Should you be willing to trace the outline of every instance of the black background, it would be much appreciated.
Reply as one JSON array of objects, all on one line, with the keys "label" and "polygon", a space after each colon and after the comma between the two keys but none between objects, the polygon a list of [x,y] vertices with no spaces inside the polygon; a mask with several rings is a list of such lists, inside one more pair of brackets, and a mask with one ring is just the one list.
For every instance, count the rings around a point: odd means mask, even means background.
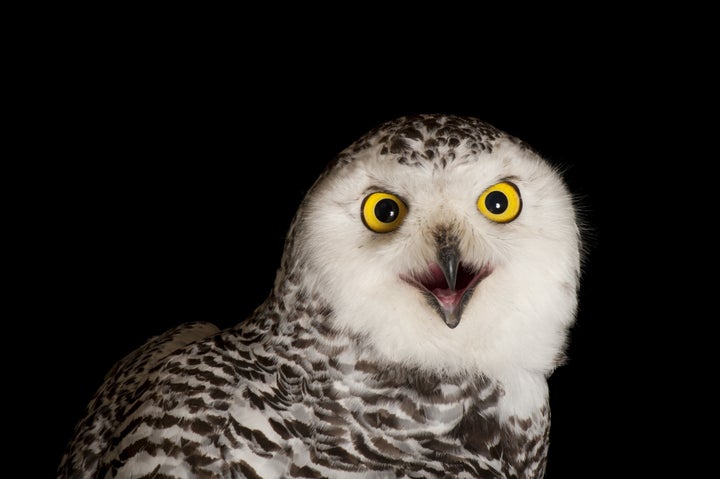
[{"label": "black background", "polygon": [[110,43],[99,49],[84,47],[67,61],[54,61],[46,71],[58,80],[37,95],[45,100],[40,121],[51,129],[41,142],[54,154],[33,168],[41,192],[27,200],[38,204],[28,242],[33,251],[29,275],[38,294],[26,301],[28,318],[37,313],[42,349],[49,361],[42,367],[53,399],[45,404],[46,471],[51,475],[85,407],[113,363],[155,334],[188,320],[205,320],[226,328],[244,319],[268,295],[280,257],[286,230],[306,190],[334,155],[369,129],[386,120],[412,113],[448,113],[475,116],[526,141],[563,170],[572,191],[576,194],[586,228],[586,254],[577,324],[570,332],[568,362],[550,378],[553,423],[547,478],[574,477],[590,463],[614,476],[611,465],[597,460],[610,448],[617,454],[635,457],[645,415],[636,413],[647,378],[636,346],[649,330],[632,280],[646,265],[639,246],[652,230],[648,205],[647,175],[657,164],[649,149],[672,99],[659,99],[647,85],[652,72],[633,61],[633,55],[618,56],[601,51],[556,58],[541,48],[520,59],[512,54],[499,58],[408,61],[394,49],[396,60],[380,66],[364,49],[314,56],[307,47],[260,53],[247,45],[237,49],[212,42],[182,43],[165,38],[145,44]]}]

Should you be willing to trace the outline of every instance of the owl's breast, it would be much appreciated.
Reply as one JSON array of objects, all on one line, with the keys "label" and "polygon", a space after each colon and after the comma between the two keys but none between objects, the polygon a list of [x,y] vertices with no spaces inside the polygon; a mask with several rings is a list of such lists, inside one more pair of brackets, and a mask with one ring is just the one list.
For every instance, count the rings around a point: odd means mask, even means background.
[{"label": "owl's breast", "polygon": [[292,451],[298,467],[306,466],[325,471],[401,471],[412,470],[434,478],[437,474],[469,472],[475,477],[478,470],[499,470],[501,430],[495,412],[500,390],[496,385],[483,379],[473,381],[443,382],[435,378],[399,370],[383,369],[376,365],[358,362],[349,371],[345,367],[342,376],[324,370],[321,374],[309,374],[298,382],[302,395],[299,401],[280,411],[273,427]]},{"label": "owl's breast", "polygon": [[[267,341],[254,342],[241,354],[249,368],[235,368],[241,372],[231,423],[239,433],[239,443],[229,444],[238,460],[244,461],[263,477],[302,474],[320,477],[401,477],[412,470],[412,477],[503,477],[506,472],[519,469],[509,463],[510,456],[542,463],[545,449],[534,431],[529,437],[530,420],[509,428],[500,415],[506,391],[497,381],[482,375],[447,376],[376,359],[369,348],[357,347],[358,342],[330,335],[324,336],[299,334],[297,326],[293,334]],[[526,453],[527,443],[538,449]]]}]

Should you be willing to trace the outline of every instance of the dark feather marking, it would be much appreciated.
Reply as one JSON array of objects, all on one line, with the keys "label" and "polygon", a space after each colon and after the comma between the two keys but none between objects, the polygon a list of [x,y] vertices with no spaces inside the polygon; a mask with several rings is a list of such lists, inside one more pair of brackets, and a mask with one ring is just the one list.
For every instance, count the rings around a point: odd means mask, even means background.
[{"label": "dark feather marking", "polygon": [[[147,479],[184,479],[180,477],[175,475],[170,475],[162,473],[156,472],[159,468],[159,465],[156,470],[146,475],[140,476],[133,476],[133,479]],[[115,475],[112,476],[115,477]]]},{"label": "dark feather marking", "polygon": [[135,456],[138,452],[143,451],[147,452],[149,455],[154,456],[156,448],[154,444],[150,443],[147,438],[143,438],[136,441],[125,447],[119,455],[119,460],[124,461],[131,457]]},{"label": "dark feather marking", "polygon": [[404,138],[398,137],[393,140],[389,146],[390,153],[401,153],[409,149],[408,143]]},{"label": "dark feather marking", "polygon": [[274,431],[285,440],[289,439],[292,437],[290,433],[287,428],[278,421],[270,417],[268,421]]},{"label": "dark feather marking", "polygon": [[440,453],[440,456],[434,456],[439,457],[447,455],[450,453],[458,453],[461,449],[461,445],[456,442],[449,442],[443,441],[436,437],[431,437],[424,440],[420,441],[420,443],[423,447],[428,449],[436,453]]},{"label": "dark feather marking", "polygon": [[210,355],[203,356],[203,362],[207,365],[214,368],[221,369],[226,375],[231,376],[235,375],[235,370],[230,366],[224,357],[222,362],[215,357]]},{"label": "dark feather marking", "polygon": [[230,400],[233,396],[222,389],[214,388],[209,391],[208,392],[209,397],[216,400]]},{"label": "dark feather marking", "polygon": [[239,470],[242,475],[245,479],[264,479],[258,475],[254,468],[253,468],[244,461],[241,460],[239,464]]},{"label": "dark feather marking", "polygon": [[191,413],[195,413],[201,410],[207,409],[208,407],[204,400],[199,397],[189,397],[185,402],[185,404],[188,408]]},{"label": "dark feather marking", "polygon": [[264,372],[271,372],[275,370],[277,366],[276,360],[271,356],[266,356],[268,357],[258,355],[253,359],[253,363],[256,367],[260,367]]},{"label": "dark feather marking", "polygon": [[184,382],[180,383],[176,383],[172,382],[165,385],[165,389],[164,393],[167,394],[177,393],[181,395],[186,395],[191,396],[203,393],[207,389],[206,385],[202,384],[196,385],[190,385]]},{"label": "dark feather marking", "polygon": [[261,451],[254,449],[255,453],[263,456],[270,457],[272,453],[279,451],[281,447],[266,437],[261,431],[248,428],[241,425],[233,419],[231,419],[230,424],[235,432],[250,442],[258,445]]},{"label": "dark feather marking", "polygon": [[398,461],[380,454],[372,449],[366,442],[363,436],[357,433],[351,433],[351,439],[353,444],[358,452],[363,456],[371,461],[375,465],[382,465],[384,469],[388,468],[394,464],[396,464]]},{"label": "dark feather marking", "polygon": [[215,459],[204,455],[199,451],[196,450],[194,454],[188,455],[186,458],[187,462],[192,466],[195,471],[198,471],[202,468],[210,465],[214,463]]},{"label": "dark feather marking", "polygon": [[[190,368],[185,368],[182,364],[176,363],[166,369],[166,373],[182,377],[194,376],[198,381],[212,384],[214,386],[224,386],[229,384],[228,380],[219,376],[208,370],[203,370],[196,367]],[[193,387],[183,383],[175,383],[171,386],[180,390],[185,391],[189,389],[192,391]]]},{"label": "dark feather marking", "polygon": [[400,425],[400,421],[398,417],[392,413],[384,409],[380,409],[379,411],[370,413],[362,413],[361,417],[355,416],[360,420],[373,428],[383,428],[398,429]]},{"label": "dark feather marking", "polygon": [[452,432],[452,436],[459,440],[471,453],[491,458],[489,448],[499,441],[499,435],[500,427],[495,417],[491,418],[486,418],[481,415],[482,411],[474,406],[463,416],[461,421]]},{"label": "dark feather marking", "polygon": [[293,464],[290,469],[290,473],[291,477],[295,477],[317,479],[322,479],[324,476],[316,470],[311,468],[308,466],[299,467]]},{"label": "dark feather marking", "polygon": [[190,429],[197,434],[201,435],[205,435],[209,434],[215,430],[212,425],[207,422],[200,419],[195,419],[190,422]]},{"label": "dark feather marking", "polygon": [[293,436],[301,438],[307,438],[311,436],[311,430],[310,426],[306,424],[299,420],[290,420],[285,422],[285,426],[293,433]]},{"label": "dark feather marking", "polygon": [[405,453],[401,450],[397,448],[381,437],[375,436],[376,437],[371,437],[371,441],[378,450],[381,453],[394,459],[400,459]]},{"label": "dark feather marking", "polygon": [[233,433],[233,429],[230,427],[225,427],[221,429],[221,434],[232,448],[239,448],[243,445]]},{"label": "dark feather marking", "polygon": [[361,464],[360,458],[350,454],[348,450],[342,447],[336,446],[335,447],[331,447],[323,451],[323,455],[331,458],[335,459],[336,463],[341,464],[345,464],[349,468],[353,468]]},{"label": "dark feather marking", "polygon": [[265,410],[265,403],[263,399],[260,395],[254,393],[250,388],[246,388],[241,395],[246,399],[248,399],[251,405],[257,409],[261,410]]},{"label": "dark feather marking", "polygon": [[420,141],[423,139],[423,135],[420,130],[411,125],[401,128],[398,132],[399,135],[402,135],[408,138]]},{"label": "dark feather marking", "polygon": [[315,340],[307,338],[299,338],[294,340],[291,344],[294,348],[303,349],[310,347],[315,343]]}]

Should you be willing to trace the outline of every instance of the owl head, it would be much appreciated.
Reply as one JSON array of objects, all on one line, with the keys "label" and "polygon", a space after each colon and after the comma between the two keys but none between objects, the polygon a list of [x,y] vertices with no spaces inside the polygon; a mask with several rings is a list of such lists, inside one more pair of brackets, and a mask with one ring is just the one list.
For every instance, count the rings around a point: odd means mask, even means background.
[{"label": "owl head", "polygon": [[286,280],[292,272],[303,276],[303,288],[324,300],[331,311],[327,325],[362,342],[376,357],[436,371],[488,373],[513,368],[545,373],[552,370],[563,350],[568,328],[575,318],[580,268],[580,235],[572,198],[559,172],[521,141],[477,119],[443,115],[404,117],[379,126],[343,151],[310,189],[293,222],[278,283]]}]

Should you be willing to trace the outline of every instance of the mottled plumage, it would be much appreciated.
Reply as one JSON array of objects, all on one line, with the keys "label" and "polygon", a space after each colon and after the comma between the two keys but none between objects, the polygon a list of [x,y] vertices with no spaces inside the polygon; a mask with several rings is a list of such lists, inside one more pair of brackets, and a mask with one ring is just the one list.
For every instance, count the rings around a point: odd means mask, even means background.
[{"label": "mottled plumage", "polygon": [[221,331],[207,323],[186,323],[152,340],[117,364],[93,400],[59,468],[59,478],[278,478],[282,477],[415,478],[541,478],[545,470],[550,416],[546,379],[562,356],[568,328],[575,317],[581,245],[571,198],[558,173],[522,142],[474,118],[425,115],[398,119],[380,126],[340,153],[308,193],[293,222],[273,290],[266,301],[236,327]]}]

